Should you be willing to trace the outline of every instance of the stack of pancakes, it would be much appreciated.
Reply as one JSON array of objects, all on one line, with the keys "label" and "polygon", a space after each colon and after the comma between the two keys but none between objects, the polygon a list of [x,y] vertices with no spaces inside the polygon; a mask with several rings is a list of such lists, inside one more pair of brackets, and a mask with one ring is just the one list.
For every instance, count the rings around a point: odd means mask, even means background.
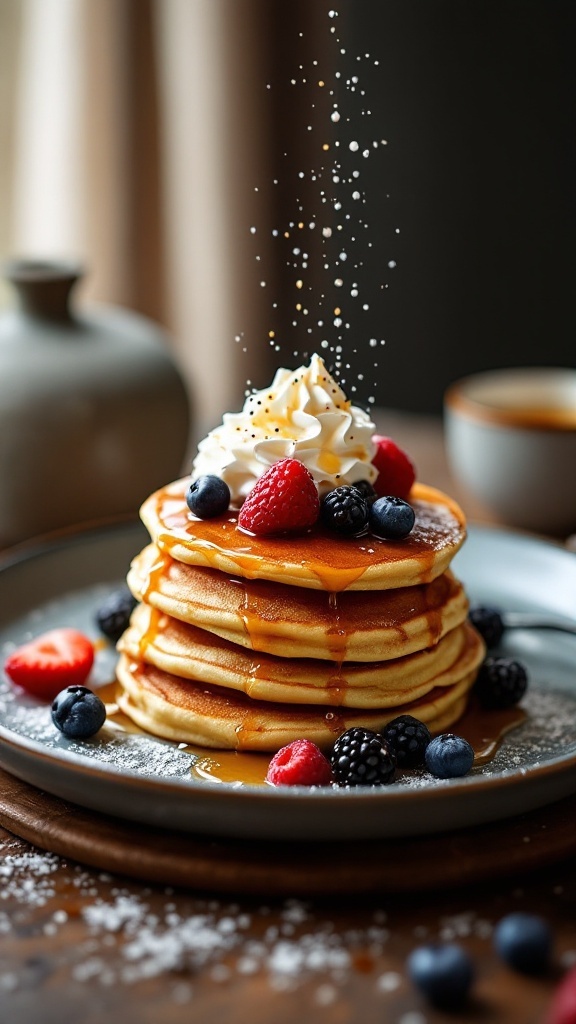
[{"label": "stack of pancakes", "polygon": [[140,513],[153,541],[133,561],[127,581],[139,603],[119,644],[120,708],[141,727],[154,734],[182,742],[223,749],[273,751],[298,738],[307,738],[328,749],[340,733],[355,724],[378,730],[399,714],[411,714],[425,722],[433,733],[443,731],[460,717],[484,651],[482,640],[467,621],[468,604],[463,588],[448,566],[465,538],[465,520],[457,504],[437,490],[415,483],[409,499],[416,512],[416,525],[406,540],[388,541],[372,537],[342,538],[317,526],[302,536],[254,537],[237,528],[237,513],[229,512],[215,519],[201,521],[189,512],[184,498],[189,481],[183,479],[149,497]]}]

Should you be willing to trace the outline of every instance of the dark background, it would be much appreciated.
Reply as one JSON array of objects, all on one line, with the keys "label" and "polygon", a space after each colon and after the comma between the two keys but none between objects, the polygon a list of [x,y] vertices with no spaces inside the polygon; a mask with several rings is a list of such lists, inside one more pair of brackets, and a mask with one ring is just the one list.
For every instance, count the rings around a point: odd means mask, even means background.
[{"label": "dark background", "polygon": [[[385,275],[390,286],[352,326],[346,338],[386,338],[375,376],[372,350],[360,343],[353,367],[366,373],[356,397],[362,402],[373,393],[379,405],[422,412],[440,413],[443,392],[450,381],[475,370],[508,365],[576,365],[575,261],[575,2],[569,0],[348,0],[339,4],[338,34],[347,38],[342,73],[361,73],[372,107],[371,129],[389,140],[383,158],[366,161],[361,174],[378,265],[364,268],[376,294],[388,258],[396,259],[397,267]],[[280,17],[275,28],[290,52],[294,19]],[[359,101],[344,90],[339,98],[342,113]],[[369,62],[355,66],[356,55],[366,52],[379,59],[378,68]],[[293,364],[289,331],[283,330],[286,366]],[[286,73],[279,45],[276,66],[277,82]]]}]

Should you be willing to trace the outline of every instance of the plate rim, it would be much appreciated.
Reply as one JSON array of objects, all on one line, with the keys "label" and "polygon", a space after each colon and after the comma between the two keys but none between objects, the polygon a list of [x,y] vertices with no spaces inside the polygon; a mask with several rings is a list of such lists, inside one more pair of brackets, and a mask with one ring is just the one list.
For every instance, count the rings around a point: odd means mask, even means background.
[{"label": "plate rim", "polygon": [[[460,778],[436,780],[438,785],[392,788],[388,786],[358,787],[308,787],[304,786],[276,787],[264,784],[234,783],[206,780],[198,781],[193,778],[156,777],[120,768],[109,763],[103,767],[97,762],[70,751],[57,751],[41,743],[16,733],[0,724],[0,740],[18,752],[24,752],[59,768],[74,767],[74,774],[95,777],[104,782],[110,779],[121,779],[128,787],[142,791],[157,790],[174,796],[183,794],[192,787],[194,794],[203,800],[208,797],[223,800],[232,794],[244,800],[251,798],[261,802],[302,799],[320,801],[353,800],[355,804],[375,800],[406,804],[417,803],[423,798],[429,801],[446,799],[446,793],[461,797],[470,786],[483,791],[497,789],[512,789],[533,779],[537,781],[546,776],[568,774],[572,768],[576,769],[576,753],[561,755],[536,766],[505,769],[493,775],[469,775]],[[150,734],[150,740],[169,743]],[[576,792],[576,771],[574,782]]]}]

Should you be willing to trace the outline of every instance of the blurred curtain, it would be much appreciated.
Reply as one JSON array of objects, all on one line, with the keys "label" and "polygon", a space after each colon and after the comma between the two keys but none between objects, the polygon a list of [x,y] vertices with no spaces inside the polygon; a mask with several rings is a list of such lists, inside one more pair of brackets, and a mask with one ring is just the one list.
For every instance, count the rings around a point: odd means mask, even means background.
[{"label": "blurred curtain", "polygon": [[[247,379],[266,381],[272,365],[263,313],[255,291],[253,258],[246,255],[257,195],[259,219],[267,202],[265,183],[270,181],[265,100],[268,12],[267,0],[0,0],[0,126],[4,158],[1,163],[0,234],[1,256],[80,258],[89,271],[80,299],[126,304],[168,326],[193,397],[197,436],[220,419],[223,410],[239,407]],[[233,340],[240,334],[253,341],[246,346]],[[264,260],[266,241],[259,249]]]}]

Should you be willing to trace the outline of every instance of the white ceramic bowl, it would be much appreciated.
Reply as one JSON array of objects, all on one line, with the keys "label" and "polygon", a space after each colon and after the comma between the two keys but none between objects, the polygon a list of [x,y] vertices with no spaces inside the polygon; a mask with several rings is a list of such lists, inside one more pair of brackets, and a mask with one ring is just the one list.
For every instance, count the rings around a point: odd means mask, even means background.
[{"label": "white ceramic bowl", "polygon": [[454,477],[504,524],[548,534],[566,535],[576,530],[576,369],[531,367],[499,370],[475,374],[454,383],[446,392],[444,405],[447,455]]}]

